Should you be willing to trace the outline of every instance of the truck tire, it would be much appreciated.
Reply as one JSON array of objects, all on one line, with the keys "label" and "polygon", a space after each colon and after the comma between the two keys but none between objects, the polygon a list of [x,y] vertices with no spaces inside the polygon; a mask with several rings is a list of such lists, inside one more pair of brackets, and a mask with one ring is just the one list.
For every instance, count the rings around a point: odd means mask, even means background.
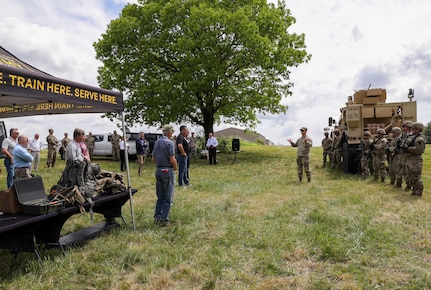
[{"label": "truck tire", "polygon": [[356,174],[359,172],[360,164],[360,154],[359,147],[356,145],[350,145],[346,143],[343,143],[343,169],[345,173]]}]

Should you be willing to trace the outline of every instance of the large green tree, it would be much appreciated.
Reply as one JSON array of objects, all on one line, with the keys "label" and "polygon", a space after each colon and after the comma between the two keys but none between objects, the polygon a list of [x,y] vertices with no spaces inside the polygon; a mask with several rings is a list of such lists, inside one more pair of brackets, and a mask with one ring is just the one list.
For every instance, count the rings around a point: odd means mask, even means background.
[{"label": "large green tree", "polygon": [[289,28],[296,21],[282,1],[275,5],[264,0],[140,0],[138,4],[129,4],[124,7],[119,17],[109,24],[106,32],[94,45],[98,58],[104,64],[99,69],[99,82],[102,87],[116,88],[126,93],[126,123],[131,124],[142,123],[157,126],[172,122],[177,123],[187,123],[203,126],[206,135],[213,130],[214,124],[221,122],[254,126],[258,123],[257,114],[286,112],[287,106],[281,104],[282,98],[291,94],[290,68],[295,67],[309,60],[311,56],[305,51],[304,34],[289,33]]}]

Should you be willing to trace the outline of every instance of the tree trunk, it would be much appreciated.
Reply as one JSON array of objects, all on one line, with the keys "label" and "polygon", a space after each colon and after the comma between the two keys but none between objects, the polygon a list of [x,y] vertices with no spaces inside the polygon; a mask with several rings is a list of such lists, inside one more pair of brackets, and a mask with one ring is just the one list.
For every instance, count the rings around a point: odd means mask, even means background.
[{"label": "tree trunk", "polygon": [[214,133],[214,127],[213,129],[214,123],[214,118],[213,114],[209,113],[205,113],[203,117],[204,117],[204,123],[203,125],[205,137],[205,144],[208,138],[209,133]]}]

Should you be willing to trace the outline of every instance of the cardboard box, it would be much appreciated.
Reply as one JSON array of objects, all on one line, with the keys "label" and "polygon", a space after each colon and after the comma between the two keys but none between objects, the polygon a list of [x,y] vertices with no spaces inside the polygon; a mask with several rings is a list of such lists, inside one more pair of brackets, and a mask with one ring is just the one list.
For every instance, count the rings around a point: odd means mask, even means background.
[{"label": "cardboard box", "polygon": [[4,190],[0,191],[0,211],[6,213],[11,213],[13,214],[23,212],[24,210],[23,206],[19,203],[16,193],[13,187],[9,190]]}]

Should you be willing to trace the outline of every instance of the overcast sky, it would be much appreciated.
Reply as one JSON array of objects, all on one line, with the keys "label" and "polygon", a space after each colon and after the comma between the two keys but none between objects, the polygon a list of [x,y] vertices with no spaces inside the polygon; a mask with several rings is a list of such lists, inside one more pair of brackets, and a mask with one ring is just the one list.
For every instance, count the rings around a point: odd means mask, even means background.
[{"label": "overcast sky", "polygon": [[[255,130],[276,144],[285,145],[289,137],[296,139],[300,137],[299,127],[307,126],[315,145],[319,146],[323,135],[323,130],[330,116],[338,118],[339,110],[354,91],[372,86],[387,89],[387,102],[407,101],[408,88],[415,88],[415,99],[418,103],[418,120],[425,124],[431,121],[431,19],[431,2],[427,0],[351,0],[347,1],[335,0],[286,0],[287,6],[297,21],[290,31],[305,34],[308,53],[312,54],[311,62],[292,69],[291,80],[295,83],[293,95],[282,101],[290,107],[286,114],[260,116],[261,122]],[[105,31],[110,20],[118,17],[126,0],[43,0],[0,0],[0,45],[22,60],[54,76],[90,85],[97,86],[97,68],[101,65],[95,58],[95,52],[92,45]],[[29,117],[5,119],[7,128],[18,127],[20,132],[31,136],[38,131],[44,139],[49,128],[53,128],[57,137],[62,137],[63,132],[72,132],[75,127],[81,127],[88,132],[101,133],[116,129],[115,124],[101,118],[99,114],[83,114],[75,116],[65,115]],[[153,128],[138,127],[134,130],[157,131]],[[216,126],[216,130],[230,127],[230,125]]]}]

